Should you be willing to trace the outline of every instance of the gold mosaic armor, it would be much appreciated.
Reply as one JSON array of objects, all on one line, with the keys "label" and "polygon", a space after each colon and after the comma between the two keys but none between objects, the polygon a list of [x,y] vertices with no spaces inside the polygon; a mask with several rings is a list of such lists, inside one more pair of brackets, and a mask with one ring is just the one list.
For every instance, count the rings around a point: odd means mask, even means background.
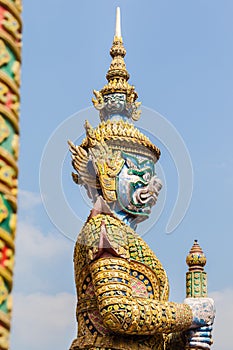
[{"label": "gold mosaic armor", "polygon": [[179,350],[185,349],[185,340],[181,332],[188,329],[192,321],[192,312],[188,305],[168,302],[169,289],[167,276],[160,262],[145,242],[127,225],[113,215],[98,214],[89,218],[82,230],[77,241],[74,254],[75,278],[77,288],[78,302],[77,307],[78,337],[72,343],[71,350],[85,349],[100,350],[115,349],[130,350],[134,349]]}]

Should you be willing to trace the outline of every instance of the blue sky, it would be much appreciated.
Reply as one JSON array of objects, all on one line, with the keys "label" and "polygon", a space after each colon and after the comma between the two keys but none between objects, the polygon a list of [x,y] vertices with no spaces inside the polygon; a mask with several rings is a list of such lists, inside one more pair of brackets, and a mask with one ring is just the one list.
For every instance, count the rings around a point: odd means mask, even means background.
[{"label": "blue sky", "polygon": [[[233,3],[229,0],[161,1],[149,0],[87,1],[24,0],[24,13],[21,125],[20,186],[19,218],[15,275],[12,350],[67,349],[75,334],[74,306],[75,292],[72,261],[73,241],[64,237],[50,220],[40,200],[39,175],[43,150],[54,131],[72,115],[91,106],[92,90],[102,88],[110,62],[109,50],[113,39],[116,6],[121,6],[123,39],[127,50],[126,63],[131,77],[130,82],[135,85],[143,105],[157,111],[173,124],[182,137],[189,151],[193,166],[194,186],[190,207],[179,227],[170,236],[164,232],[176,199],[178,182],[177,171],[171,152],[162,141],[156,142],[162,151],[160,163],[165,176],[166,198],[164,209],[157,223],[147,234],[145,238],[165,266],[171,283],[171,301],[181,301],[185,296],[185,257],[192,245],[194,239],[198,239],[207,256],[207,268],[210,294],[216,298],[217,312],[214,350],[219,347],[223,350],[231,350],[230,331],[232,327],[233,301],[232,263],[233,229],[232,219],[233,199],[232,117],[233,105],[232,93],[233,87],[233,27],[232,23]],[[67,154],[60,175],[62,179],[61,187],[73,211],[80,212],[80,203],[84,203],[81,216],[85,217],[89,209],[84,200],[80,201],[80,193],[70,178],[71,168]],[[80,126],[89,115],[98,122],[98,115],[91,111],[77,114],[77,139],[82,133]],[[156,130],[156,126],[145,117],[145,130]],[[60,209],[58,215],[69,229],[69,219]],[[54,164],[52,160],[47,166],[49,187]],[[64,140],[72,138],[75,133],[75,127],[70,131],[65,129]],[[51,198],[55,212],[58,207],[58,193]],[[59,147],[54,152],[54,162],[60,151]],[[60,149],[66,149],[65,140]]]}]

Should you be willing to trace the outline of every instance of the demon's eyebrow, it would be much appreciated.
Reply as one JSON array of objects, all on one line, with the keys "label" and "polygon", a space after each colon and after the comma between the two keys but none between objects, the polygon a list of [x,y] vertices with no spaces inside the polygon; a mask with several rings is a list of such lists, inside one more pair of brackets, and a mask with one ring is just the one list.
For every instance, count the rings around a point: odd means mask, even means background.
[{"label": "demon's eyebrow", "polygon": [[149,167],[145,168],[144,168],[140,170],[141,169],[132,169],[132,168],[128,170],[128,174],[134,174],[132,175],[142,176],[146,173],[148,173],[152,174],[152,169]]},{"label": "demon's eyebrow", "polygon": [[138,169],[138,170],[143,168],[147,166],[149,167],[153,166],[152,165],[151,161],[147,159],[143,159],[141,160],[137,158],[137,157],[130,154],[128,154],[124,152],[122,152],[122,156],[126,161],[127,166],[130,168],[134,169]]}]

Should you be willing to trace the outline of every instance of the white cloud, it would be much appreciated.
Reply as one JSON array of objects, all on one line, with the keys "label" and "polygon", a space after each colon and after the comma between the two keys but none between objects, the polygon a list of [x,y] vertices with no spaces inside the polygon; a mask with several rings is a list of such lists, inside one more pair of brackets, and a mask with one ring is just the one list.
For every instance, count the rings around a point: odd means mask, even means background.
[{"label": "white cloud", "polygon": [[14,303],[12,329],[11,346],[11,350],[49,350],[53,349],[60,350],[68,349],[76,334],[75,309],[76,298],[74,295],[66,293],[62,293],[55,295],[47,295],[39,293],[27,295],[17,294],[14,297]]},{"label": "white cloud", "polygon": [[233,320],[233,289],[227,289],[221,291],[213,292],[210,296],[215,300],[216,308],[216,319],[214,324],[214,328],[213,337],[214,343],[211,350],[218,350],[216,349],[227,350],[232,350],[232,342]]},{"label": "white cloud", "polygon": [[73,270],[73,247],[74,243],[56,232],[46,232],[31,222],[34,218],[33,215],[27,219],[18,223],[16,243],[16,264],[14,272],[13,305],[13,313],[11,343],[11,350],[49,350],[53,348],[60,350],[68,349],[75,336],[77,325],[76,326],[75,308],[76,298],[75,294]]},{"label": "white cloud", "polygon": [[69,292],[73,290],[73,243],[58,233],[49,233],[45,235],[39,228],[32,224],[27,222],[19,222],[18,226],[16,244],[16,261],[14,283],[14,290],[26,293],[41,292],[52,293],[56,293],[60,291],[67,291]]},{"label": "white cloud", "polygon": [[28,210],[33,208],[42,203],[41,197],[38,193],[34,193],[32,192],[20,189],[19,192],[19,206],[21,210]]},{"label": "white cloud", "polygon": [[17,235],[17,245],[19,253],[30,258],[34,258],[38,257],[45,260],[52,259],[61,254],[65,253],[71,244],[69,240],[59,234],[54,233],[43,234],[40,228],[30,223],[24,222],[19,222],[18,226]]}]

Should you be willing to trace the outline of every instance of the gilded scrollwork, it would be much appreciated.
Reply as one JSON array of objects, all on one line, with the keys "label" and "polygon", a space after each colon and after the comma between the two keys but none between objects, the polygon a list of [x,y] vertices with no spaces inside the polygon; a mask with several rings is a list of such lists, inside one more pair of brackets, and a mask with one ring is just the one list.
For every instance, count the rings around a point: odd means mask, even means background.
[{"label": "gilded scrollwork", "polygon": [[14,38],[18,40],[21,39],[21,33],[20,31],[21,25],[16,17],[8,11],[5,11],[4,14],[2,22],[3,27],[11,34],[15,37]]},{"label": "gilded scrollwork", "polygon": [[15,0],[14,3],[15,1],[15,5],[18,11],[21,12],[22,10],[22,0]]},{"label": "gilded scrollwork", "polygon": [[22,25],[20,12],[22,8],[22,4],[21,0],[12,1],[6,0],[0,0],[1,21],[0,32],[0,159],[1,157],[0,166],[0,325],[0,349],[9,350],[9,345],[10,323],[11,318],[12,302],[11,293],[13,281],[14,255],[14,241],[16,229],[17,213],[17,179],[18,171],[17,164],[19,144],[19,96],[21,56],[21,29]]},{"label": "gilded scrollwork", "polygon": [[3,40],[0,40],[0,67],[8,63],[9,63],[10,59],[10,56],[5,44]]}]

